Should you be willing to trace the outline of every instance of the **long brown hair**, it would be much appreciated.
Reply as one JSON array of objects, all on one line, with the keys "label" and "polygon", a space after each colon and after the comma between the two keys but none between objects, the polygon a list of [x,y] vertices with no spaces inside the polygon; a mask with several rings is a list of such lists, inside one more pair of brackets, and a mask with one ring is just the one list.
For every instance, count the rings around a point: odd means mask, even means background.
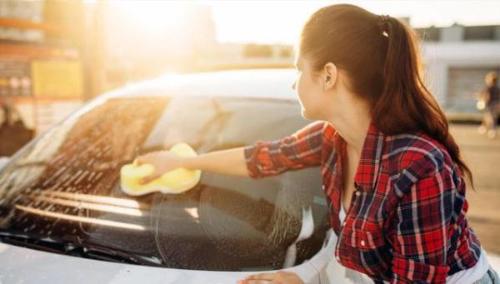
[{"label": "long brown hair", "polygon": [[347,4],[339,4],[325,7],[314,13],[304,25],[299,44],[299,52],[312,61],[316,71],[322,70],[326,63],[331,62],[347,73],[349,78],[349,87],[354,93],[358,94],[370,104],[374,123],[384,134],[393,135],[402,133],[422,131],[445,146],[452,159],[467,176],[473,187],[472,173],[462,159],[458,146],[449,131],[448,122],[445,115],[432,95],[423,83],[421,61],[417,47],[417,38],[412,29],[396,18],[376,15],[356,6]]}]

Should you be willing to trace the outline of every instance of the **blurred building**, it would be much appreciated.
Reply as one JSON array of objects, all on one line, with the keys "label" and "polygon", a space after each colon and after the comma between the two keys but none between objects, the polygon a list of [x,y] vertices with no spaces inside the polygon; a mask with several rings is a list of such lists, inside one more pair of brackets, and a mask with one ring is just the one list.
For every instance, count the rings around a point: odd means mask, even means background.
[{"label": "blurred building", "polygon": [[64,116],[80,105],[84,98],[84,75],[80,50],[82,30],[82,13],[83,6],[80,1],[29,1],[1,0],[0,5],[0,103],[13,105],[28,128],[41,129]]},{"label": "blurred building", "polygon": [[470,113],[476,112],[474,94],[484,87],[484,76],[490,71],[500,71],[500,25],[480,26],[464,26],[456,24],[450,27],[439,28],[433,27],[416,29],[423,41],[422,50],[426,67],[426,79],[434,95],[445,109],[451,114]]}]

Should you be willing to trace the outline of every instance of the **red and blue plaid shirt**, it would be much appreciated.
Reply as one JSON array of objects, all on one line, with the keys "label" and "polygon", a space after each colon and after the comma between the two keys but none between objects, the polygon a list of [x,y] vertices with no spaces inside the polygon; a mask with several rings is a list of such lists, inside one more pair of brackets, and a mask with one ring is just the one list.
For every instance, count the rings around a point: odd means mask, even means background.
[{"label": "red and blue plaid shirt", "polygon": [[249,174],[253,179],[276,175],[288,170],[298,170],[306,167],[321,166],[323,187],[330,205],[330,224],[339,238],[334,252],[337,260],[346,267],[365,273],[376,282],[388,281],[392,283],[444,283],[447,276],[475,265],[481,252],[479,240],[469,226],[465,215],[468,209],[465,193],[466,185],[461,171],[451,158],[445,147],[422,132],[388,136],[379,131],[372,122],[369,128],[363,146],[360,162],[354,179],[355,191],[344,222],[340,225],[339,214],[343,184],[343,162],[346,156],[345,142],[329,122],[318,121],[310,124],[291,135],[275,141],[259,141],[246,147],[244,153]]}]

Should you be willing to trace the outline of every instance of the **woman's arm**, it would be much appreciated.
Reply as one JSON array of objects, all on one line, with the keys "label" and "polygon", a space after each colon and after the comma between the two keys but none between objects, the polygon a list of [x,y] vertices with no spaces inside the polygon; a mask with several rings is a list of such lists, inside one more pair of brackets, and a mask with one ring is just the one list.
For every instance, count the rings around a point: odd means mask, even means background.
[{"label": "woman's arm", "polygon": [[250,177],[255,178],[259,178],[277,175],[289,170],[296,170],[308,167],[319,166],[321,163],[323,135],[327,123],[323,121],[317,121],[307,125],[294,133],[281,139],[273,141],[258,141],[252,145],[245,147],[244,151],[246,162]]},{"label": "woman's arm", "polygon": [[254,178],[258,178],[277,175],[288,170],[295,170],[307,167],[320,165],[321,161],[322,141],[323,132],[325,124],[321,121],[312,123],[297,131],[291,135],[274,141],[259,141],[249,146],[217,151],[202,154],[196,157],[188,158],[179,157],[167,151],[161,151],[149,153],[139,157],[135,160],[139,164],[147,163],[152,164],[155,168],[155,172],[149,177],[142,182],[147,182],[160,176],[164,173],[176,168],[180,168],[197,169],[226,175],[247,176]]},{"label": "woman's arm", "polygon": [[395,188],[401,198],[397,207],[394,238],[392,238],[393,254],[392,268],[394,273],[391,283],[445,283],[449,268],[447,264],[447,256],[449,245],[451,220],[453,216],[459,193],[457,187],[462,185],[455,180],[456,176],[446,164],[444,155],[427,153],[426,155],[412,162],[410,166],[402,172],[400,178],[395,184]]},{"label": "woman's arm", "polygon": [[177,168],[198,169],[204,171],[208,171],[228,175],[249,176],[244,156],[244,147],[230,149],[211,152],[194,157],[179,157],[178,155],[165,151],[155,151],[138,157],[135,161],[138,165],[145,164],[149,164],[153,165],[155,169],[154,173],[142,180],[142,183],[147,183],[159,177],[166,172]]},{"label": "woman's arm", "polygon": [[199,169],[203,171],[207,171],[226,175],[245,176],[249,176],[244,155],[244,147],[230,149],[211,152],[190,158],[185,158],[182,163],[182,167],[190,169]]}]

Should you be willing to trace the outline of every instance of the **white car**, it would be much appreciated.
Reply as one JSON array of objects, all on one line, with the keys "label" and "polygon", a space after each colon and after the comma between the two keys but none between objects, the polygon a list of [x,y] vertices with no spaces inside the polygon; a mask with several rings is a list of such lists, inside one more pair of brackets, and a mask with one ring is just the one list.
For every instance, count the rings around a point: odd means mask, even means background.
[{"label": "white car", "polygon": [[[0,170],[0,283],[223,283],[234,283],[250,274],[280,270],[294,271],[307,283],[352,283],[345,276],[347,271],[337,263],[333,255],[336,238],[328,224],[328,205],[321,188],[321,176],[318,168],[290,171],[278,176],[258,180],[203,172],[200,183],[188,192],[178,195],[154,193],[138,197],[127,196],[120,188],[119,173],[121,166],[130,162],[138,155],[152,150],[165,149],[178,142],[188,143],[199,153],[251,144],[259,140],[274,140],[288,135],[310,122],[301,119],[299,104],[291,87],[296,72],[290,69],[215,72],[186,75],[171,75],[125,87],[97,98],[16,153]],[[499,269],[499,258],[489,255],[490,262]]]},{"label": "white car", "polygon": [[0,171],[0,283],[7,283],[150,283],[234,283],[250,274],[284,269],[298,273],[306,283],[343,283],[343,271],[332,257],[336,240],[328,225],[328,206],[322,191],[319,168],[291,171],[278,176],[258,180],[203,172],[200,183],[188,192],[178,195],[155,193],[137,197],[128,196],[120,189],[119,174],[121,166],[130,162],[138,155],[152,150],[165,149],[178,142],[188,143],[199,153],[251,144],[259,140],[277,139],[292,133],[309,122],[301,118],[299,104],[291,87],[295,70],[265,70],[228,71],[186,75],[169,75],[157,79],[128,86],[98,97],[16,153]]}]

